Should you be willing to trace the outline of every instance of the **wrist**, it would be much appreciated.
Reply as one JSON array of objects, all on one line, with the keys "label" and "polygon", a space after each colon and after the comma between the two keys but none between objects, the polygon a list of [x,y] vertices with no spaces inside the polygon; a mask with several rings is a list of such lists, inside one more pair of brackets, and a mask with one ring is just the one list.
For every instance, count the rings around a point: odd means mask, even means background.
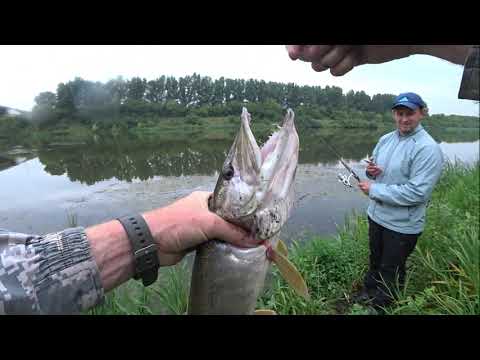
[{"label": "wrist", "polygon": [[460,65],[464,65],[467,55],[471,45],[412,45],[411,48],[412,55],[417,54],[434,56],[451,62]]},{"label": "wrist", "polygon": [[[171,230],[172,227],[177,227],[174,214],[173,216],[169,210],[169,206],[161,208],[142,213],[142,215],[147,225],[160,253],[164,253],[169,252],[164,247],[166,242],[162,240],[168,238],[168,234]],[[163,264],[165,262],[159,261]]]},{"label": "wrist", "polygon": [[91,227],[85,230],[89,242],[91,246],[92,255],[100,271],[100,277],[105,291],[108,291],[118,286],[132,278],[134,273],[134,259],[132,251],[132,247],[127,235],[122,225],[116,220]]}]

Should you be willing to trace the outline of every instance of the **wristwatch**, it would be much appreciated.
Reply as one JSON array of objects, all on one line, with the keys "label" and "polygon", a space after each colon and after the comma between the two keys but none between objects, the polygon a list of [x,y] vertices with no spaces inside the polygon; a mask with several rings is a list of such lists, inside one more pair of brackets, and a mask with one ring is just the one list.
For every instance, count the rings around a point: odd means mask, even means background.
[{"label": "wristwatch", "polygon": [[123,226],[127,234],[132,246],[134,258],[134,264],[135,268],[134,273],[134,280],[142,279],[143,285],[148,286],[155,282],[158,276],[159,262],[157,252],[157,248],[147,224],[144,219],[140,214],[137,214],[116,218]]}]

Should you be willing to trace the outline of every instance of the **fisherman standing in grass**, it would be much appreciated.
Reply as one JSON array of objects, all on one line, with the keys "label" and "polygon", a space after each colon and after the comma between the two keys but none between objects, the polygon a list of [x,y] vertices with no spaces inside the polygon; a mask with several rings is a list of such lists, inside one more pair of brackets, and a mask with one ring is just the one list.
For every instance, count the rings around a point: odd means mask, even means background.
[{"label": "fisherman standing in grass", "polygon": [[418,239],[424,229],[426,208],[433,190],[441,175],[444,159],[440,147],[420,124],[422,118],[428,114],[428,107],[419,95],[410,92],[401,94],[395,99],[392,110],[397,129],[381,137],[372,154],[372,160],[365,171],[368,177],[376,182],[365,181],[359,182],[359,187],[370,199],[368,210],[370,259],[369,270],[365,276],[363,288],[356,300],[369,300],[374,308],[380,308],[390,304],[398,288],[402,288],[405,280],[405,266],[407,259],[414,249]]}]

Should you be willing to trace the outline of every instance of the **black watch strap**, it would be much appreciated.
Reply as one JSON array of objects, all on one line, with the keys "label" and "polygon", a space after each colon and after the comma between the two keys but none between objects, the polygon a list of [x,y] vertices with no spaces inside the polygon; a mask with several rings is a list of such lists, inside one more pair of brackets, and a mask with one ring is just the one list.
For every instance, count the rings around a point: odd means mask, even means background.
[{"label": "black watch strap", "polygon": [[157,252],[157,246],[154,241],[147,224],[144,219],[140,214],[132,215],[116,218],[124,227],[130,241],[133,249],[135,269],[134,279],[142,279],[143,285],[148,286],[155,282],[158,276],[159,262]]}]

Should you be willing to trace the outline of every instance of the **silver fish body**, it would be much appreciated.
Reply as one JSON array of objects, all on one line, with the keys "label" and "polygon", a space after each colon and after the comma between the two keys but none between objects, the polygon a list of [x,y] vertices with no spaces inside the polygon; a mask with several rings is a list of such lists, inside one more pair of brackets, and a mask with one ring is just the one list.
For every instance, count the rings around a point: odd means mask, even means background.
[{"label": "silver fish body", "polygon": [[258,297],[261,293],[270,264],[265,255],[266,247],[262,246],[247,249],[239,248],[221,241],[214,240],[202,245],[197,251],[192,276],[189,309],[189,315],[242,315],[253,314]]}]

